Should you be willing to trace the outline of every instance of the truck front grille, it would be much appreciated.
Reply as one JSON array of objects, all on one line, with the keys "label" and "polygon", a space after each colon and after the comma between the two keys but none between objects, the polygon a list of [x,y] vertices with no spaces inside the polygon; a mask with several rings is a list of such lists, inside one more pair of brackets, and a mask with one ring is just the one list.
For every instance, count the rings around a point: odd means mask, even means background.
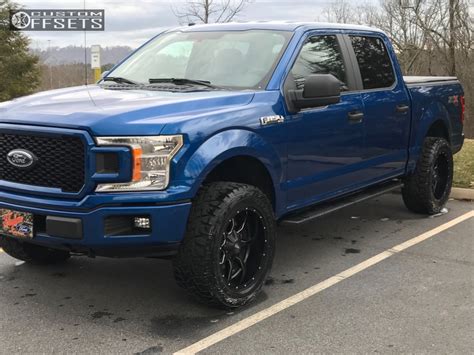
[{"label": "truck front grille", "polygon": [[[78,193],[83,187],[85,183],[85,147],[83,141],[78,137],[62,135],[13,134],[0,131],[0,180],[17,183],[50,188],[56,188],[68,193]],[[20,167],[13,165],[7,156],[12,150],[25,150],[33,154],[36,158],[35,163],[29,167]]]}]

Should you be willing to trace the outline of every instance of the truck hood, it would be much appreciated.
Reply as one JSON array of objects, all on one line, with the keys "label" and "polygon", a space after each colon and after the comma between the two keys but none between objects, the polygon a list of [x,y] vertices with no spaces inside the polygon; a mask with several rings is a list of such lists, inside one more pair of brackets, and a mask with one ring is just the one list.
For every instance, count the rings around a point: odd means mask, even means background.
[{"label": "truck hood", "polygon": [[156,135],[160,133],[166,124],[170,124],[184,118],[190,118],[210,112],[225,109],[231,106],[240,106],[250,104],[255,93],[246,91],[209,91],[176,93],[161,91],[133,90],[116,90],[104,89],[97,85],[91,85],[48,91],[39,93],[0,104],[0,123],[9,123],[48,126],[87,130],[94,135]]}]

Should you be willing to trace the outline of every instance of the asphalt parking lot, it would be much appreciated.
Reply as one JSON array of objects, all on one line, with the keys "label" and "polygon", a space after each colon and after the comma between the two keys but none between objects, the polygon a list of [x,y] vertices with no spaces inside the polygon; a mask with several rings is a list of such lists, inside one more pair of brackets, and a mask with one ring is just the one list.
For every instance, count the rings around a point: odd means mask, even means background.
[{"label": "asphalt parking lot", "polygon": [[[278,231],[278,250],[271,276],[257,302],[240,311],[233,312],[211,309],[194,302],[175,285],[170,261],[149,259],[90,259],[83,257],[73,258],[67,265],[40,267],[22,264],[0,252],[0,353],[114,353],[135,354],[172,353],[183,349],[217,332],[397,245],[444,224],[473,210],[473,202],[449,201],[447,214],[432,218],[413,214],[404,208],[399,195],[391,194],[337,212],[300,227],[279,226]],[[370,352],[451,353],[471,353],[474,348],[474,255],[474,218],[469,218],[314,295],[205,349],[202,353],[366,353]]]}]

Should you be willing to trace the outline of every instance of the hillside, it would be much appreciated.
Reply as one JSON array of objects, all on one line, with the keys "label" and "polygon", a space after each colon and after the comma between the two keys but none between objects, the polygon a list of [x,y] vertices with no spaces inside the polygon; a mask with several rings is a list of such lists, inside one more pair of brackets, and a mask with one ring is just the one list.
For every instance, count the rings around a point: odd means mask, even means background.
[{"label": "hillside", "polygon": [[[31,50],[34,54],[38,55],[42,63],[48,66],[52,66],[68,64],[73,64],[84,63],[85,58],[87,58],[87,62],[90,62],[90,47],[87,47],[85,54],[84,51],[84,47],[80,46],[69,46],[65,47],[52,47],[48,49],[41,50],[37,49]],[[102,64],[115,64],[129,54],[133,49],[127,46],[114,46],[112,47],[106,47],[102,48],[101,57]]]}]

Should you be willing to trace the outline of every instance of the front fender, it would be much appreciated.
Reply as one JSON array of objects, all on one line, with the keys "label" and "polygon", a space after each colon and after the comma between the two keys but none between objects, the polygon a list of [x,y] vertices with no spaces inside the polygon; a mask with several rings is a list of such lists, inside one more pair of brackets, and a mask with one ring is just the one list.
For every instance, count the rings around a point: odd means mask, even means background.
[{"label": "front fender", "polygon": [[282,202],[280,188],[280,184],[283,180],[283,172],[281,158],[273,147],[260,136],[253,131],[241,129],[233,129],[220,132],[214,135],[202,143],[187,161],[184,170],[184,178],[188,181],[192,182],[191,192],[194,197],[205,179],[210,172],[221,163],[226,160],[238,156],[248,156],[259,160],[266,168],[272,180],[275,193],[277,212]]}]

